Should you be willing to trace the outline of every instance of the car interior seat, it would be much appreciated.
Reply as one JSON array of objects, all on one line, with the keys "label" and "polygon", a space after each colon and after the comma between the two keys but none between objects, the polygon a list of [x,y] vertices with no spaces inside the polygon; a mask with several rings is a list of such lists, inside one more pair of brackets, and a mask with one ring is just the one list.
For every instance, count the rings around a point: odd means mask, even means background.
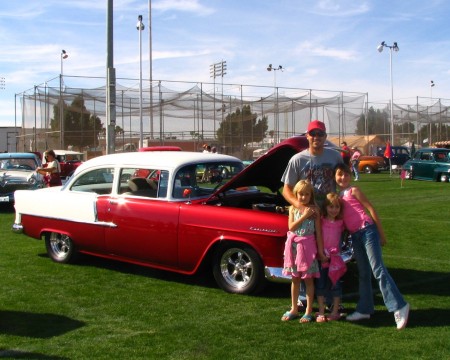
[{"label": "car interior seat", "polygon": [[156,197],[157,193],[157,189],[156,184],[151,184],[144,178],[132,178],[128,180],[128,187],[130,188],[130,192],[126,193],[127,194],[135,195],[137,196]]}]

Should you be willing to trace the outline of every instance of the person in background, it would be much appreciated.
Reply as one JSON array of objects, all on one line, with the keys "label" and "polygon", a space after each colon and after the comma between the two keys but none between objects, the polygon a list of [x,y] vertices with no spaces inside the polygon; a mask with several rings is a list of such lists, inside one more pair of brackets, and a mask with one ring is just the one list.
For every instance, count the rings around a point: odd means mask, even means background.
[{"label": "person in background", "polygon": [[46,187],[61,186],[62,184],[60,175],[61,171],[60,165],[56,158],[55,152],[52,150],[48,150],[44,153],[44,157],[46,161],[45,166],[36,168],[36,171],[40,174],[44,176],[44,180],[48,186]]},{"label": "person in background", "polygon": [[297,199],[299,206],[295,207],[291,205],[289,209],[288,232],[284,253],[284,258],[283,275],[292,276],[291,291],[291,309],[283,314],[281,321],[289,321],[297,318],[299,309],[297,304],[300,288],[300,283],[302,279],[306,285],[306,297],[307,301],[306,305],[305,314],[301,317],[300,322],[305,323],[311,322],[315,319],[312,314],[314,298],[314,278],[319,277],[319,267],[317,257],[322,261],[328,261],[323,252],[323,245],[321,233],[319,212],[320,210],[315,203],[313,187],[307,180],[300,180],[295,186],[293,192]]},{"label": "person in background", "polygon": [[350,233],[359,275],[359,298],[355,312],[347,316],[346,321],[358,321],[370,318],[374,311],[374,305],[372,285],[372,273],[376,280],[386,306],[389,312],[393,312],[398,331],[404,329],[407,324],[410,306],[404,299],[396,284],[390,275],[383,261],[381,247],[387,243],[379,215],[371,203],[360,189],[351,185],[351,170],[343,164],[336,167],[335,176],[336,182],[339,187],[343,210],[343,218],[345,227]]},{"label": "person in background", "polygon": [[350,160],[352,170],[355,177],[355,181],[359,181],[359,165],[360,161],[361,153],[357,147],[352,147],[352,154]]},{"label": "person in background", "polygon": [[346,165],[350,165],[351,151],[346,142],[344,140],[341,144],[341,155],[343,159],[343,161]]}]

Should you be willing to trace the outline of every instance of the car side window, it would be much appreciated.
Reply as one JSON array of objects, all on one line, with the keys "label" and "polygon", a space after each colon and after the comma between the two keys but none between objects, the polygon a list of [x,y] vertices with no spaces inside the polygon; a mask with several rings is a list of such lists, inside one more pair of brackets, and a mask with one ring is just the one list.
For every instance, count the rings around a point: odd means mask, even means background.
[{"label": "car side window", "polygon": [[71,191],[92,192],[99,194],[109,194],[112,192],[112,188],[114,176],[114,168],[101,168],[99,169],[92,170],[80,176],[72,185],[70,189]]},{"label": "car side window", "polygon": [[164,171],[158,169],[142,168],[123,168],[120,175],[119,188],[118,192],[119,194],[153,198],[166,196],[167,188],[166,184],[165,189],[161,187],[161,178]]},{"label": "car side window", "polygon": [[447,161],[447,157],[445,153],[441,152],[437,152],[436,154],[435,152],[435,160],[438,162],[445,162]]},{"label": "car side window", "polygon": [[422,152],[420,156],[420,160],[425,161],[430,161],[434,158],[433,157],[431,152]]}]

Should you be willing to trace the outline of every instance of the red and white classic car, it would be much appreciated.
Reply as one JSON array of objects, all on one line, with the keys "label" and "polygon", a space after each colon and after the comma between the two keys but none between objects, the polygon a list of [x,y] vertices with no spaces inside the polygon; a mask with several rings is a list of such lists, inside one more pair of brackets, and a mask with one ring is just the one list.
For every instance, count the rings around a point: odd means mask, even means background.
[{"label": "red and white classic car", "polygon": [[12,229],[37,239],[44,238],[48,254],[55,262],[66,263],[74,261],[78,252],[186,274],[194,274],[205,261],[211,265],[214,276],[219,286],[228,292],[245,294],[259,292],[267,281],[290,281],[281,274],[287,229],[286,202],[280,192],[282,174],[291,156],[308,146],[305,136],[297,136],[280,143],[245,169],[241,160],[231,156],[178,151],[159,151],[115,154],[98,157],[82,163],[64,186],[31,191],[17,191],[15,195],[16,218]]}]

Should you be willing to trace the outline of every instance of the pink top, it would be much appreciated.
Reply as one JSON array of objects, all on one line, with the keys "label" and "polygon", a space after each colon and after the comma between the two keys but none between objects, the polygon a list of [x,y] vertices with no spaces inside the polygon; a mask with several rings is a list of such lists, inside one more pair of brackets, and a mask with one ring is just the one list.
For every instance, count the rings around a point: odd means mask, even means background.
[{"label": "pink top", "polygon": [[339,279],[344,275],[347,269],[345,264],[340,255],[340,242],[342,233],[344,229],[344,222],[341,218],[334,221],[330,220],[323,216],[321,220],[322,228],[322,233],[324,244],[324,249],[325,255],[331,260],[327,263],[322,263],[322,268],[329,268],[328,275],[334,286]]},{"label": "pink top", "polygon": [[323,244],[325,250],[329,250],[333,248],[340,248],[340,243],[341,235],[344,229],[344,224],[342,219],[336,219],[335,221],[331,221],[325,217],[322,217],[321,222],[322,226],[322,230]]},{"label": "pink top", "polygon": [[340,195],[342,199],[343,207],[343,216],[344,224],[350,233],[354,233],[369,224],[373,224],[372,218],[366,213],[363,205],[352,195],[352,191],[353,187],[350,187],[340,192]]},{"label": "pink top", "polygon": [[290,231],[287,234],[287,239],[285,244],[284,259],[284,264],[283,275],[291,275],[297,273],[305,273],[310,267],[316,257],[317,251],[317,246],[314,234],[313,235],[300,236]]}]

